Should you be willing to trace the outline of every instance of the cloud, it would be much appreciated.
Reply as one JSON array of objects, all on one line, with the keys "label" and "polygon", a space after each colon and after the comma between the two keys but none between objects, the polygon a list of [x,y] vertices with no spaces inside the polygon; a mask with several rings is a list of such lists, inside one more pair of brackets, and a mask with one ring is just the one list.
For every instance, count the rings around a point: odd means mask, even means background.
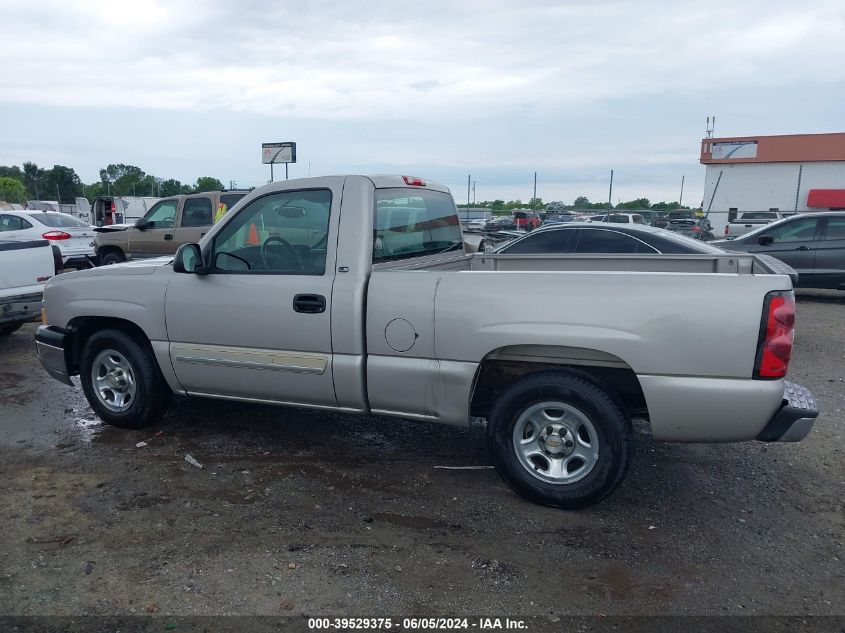
[{"label": "cloud", "polygon": [[703,89],[728,92],[737,85],[808,80],[835,82],[845,80],[845,37],[845,9],[840,1],[821,0],[809,5],[765,1],[692,3],[680,2],[567,2],[525,1],[394,3],[312,1],[307,3],[135,1],[39,2],[37,11],[29,0],[5,2],[2,50],[6,69],[0,101],[43,104],[58,98],[70,106],[129,107],[202,111],[216,108],[271,116],[340,119],[474,118],[527,109],[540,112],[562,107],[580,110],[601,99]]}]

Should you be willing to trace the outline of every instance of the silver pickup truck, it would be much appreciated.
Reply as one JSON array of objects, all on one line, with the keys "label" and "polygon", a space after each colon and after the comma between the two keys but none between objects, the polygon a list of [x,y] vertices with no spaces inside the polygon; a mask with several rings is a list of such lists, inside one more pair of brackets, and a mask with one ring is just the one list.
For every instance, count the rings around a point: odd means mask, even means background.
[{"label": "silver pickup truck", "polygon": [[[174,394],[276,404],[467,425],[473,416],[486,418],[489,452],[502,477],[518,492],[534,501],[564,508],[584,507],[602,499],[622,480],[632,456],[631,419],[647,419],[655,440],[698,442],[798,441],[808,433],[818,412],[810,392],[785,380],[792,345],[795,307],[790,278],[770,262],[750,254],[662,255],[502,255],[466,252],[454,203],[447,188],[418,178],[390,176],[337,176],[284,181],[256,189],[198,243],[181,245],[175,256],[65,274],[49,282],[45,292],[45,324],[36,332],[37,352],[49,374],[68,384],[76,374],[94,411],[108,424],[136,429],[159,421]],[[718,341],[694,332],[720,331]]]}]

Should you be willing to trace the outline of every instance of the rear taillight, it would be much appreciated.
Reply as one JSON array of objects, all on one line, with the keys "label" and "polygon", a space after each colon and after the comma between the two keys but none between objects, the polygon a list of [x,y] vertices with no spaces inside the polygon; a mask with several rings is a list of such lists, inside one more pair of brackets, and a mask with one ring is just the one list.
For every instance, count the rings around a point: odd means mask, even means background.
[{"label": "rear taillight", "polygon": [[42,238],[48,240],[63,240],[70,239],[71,235],[65,232],[56,230],[54,231],[50,231],[42,234]]},{"label": "rear taillight", "polygon": [[403,179],[406,185],[413,186],[425,186],[425,180],[417,177],[403,176]]},{"label": "rear taillight", "polygon": [[768,293],[765,298],[754,370],[753,378],[772,379],[783,378],[787,372],[793,346],[795,315],[795,305],[794,294],[790,291],[778,291]]},{"label": "rear taillight", "polygon": [[729,226],[730,225],[726,224],[724,230],[724,235],[727,236],[729,235]]},{"label": "rear taillight", "polygon": [[696,225],[692,227],[691,232],[695,234],[699,233],[701,230],[699,226]]}]

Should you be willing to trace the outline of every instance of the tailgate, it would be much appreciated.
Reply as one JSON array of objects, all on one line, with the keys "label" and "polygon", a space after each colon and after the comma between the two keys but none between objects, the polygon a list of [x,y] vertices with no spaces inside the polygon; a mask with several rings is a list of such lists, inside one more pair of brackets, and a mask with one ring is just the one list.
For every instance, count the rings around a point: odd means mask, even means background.
[{"label": "tailgate", "polygon": [[37,292],[41,292],[47,279],[55,275],[55,267],[52,248],[47,240],[37,240],[25,242],[0,242],[0,297],[6,297]]}]

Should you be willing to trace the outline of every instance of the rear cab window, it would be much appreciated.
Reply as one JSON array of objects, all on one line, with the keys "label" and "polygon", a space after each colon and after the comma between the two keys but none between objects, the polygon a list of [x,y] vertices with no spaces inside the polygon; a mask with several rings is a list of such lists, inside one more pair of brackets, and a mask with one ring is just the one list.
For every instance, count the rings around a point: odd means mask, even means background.
[{"label": "rear cab window", "polygon": [[199,197],[197,198],[187,198],[184,203],[181,216],[181,227],[190,227],[207,226],[213,224],[212,200],[207,197]]},{"label": "rear cab window", "polygon": [[463,237],[454,202],[448,193],[418,188],[388,188],[376,190],[375,195],[373,262],[377,263],[463,250]]}]

